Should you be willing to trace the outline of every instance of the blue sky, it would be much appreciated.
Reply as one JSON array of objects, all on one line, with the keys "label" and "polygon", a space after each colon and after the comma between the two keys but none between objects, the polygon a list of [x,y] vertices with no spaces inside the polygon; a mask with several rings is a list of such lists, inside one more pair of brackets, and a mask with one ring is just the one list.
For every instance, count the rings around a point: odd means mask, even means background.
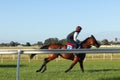
[{"label": "blue sky", "polygon": [[28,42],[35,43],[33,42],[42,41],[44,42],[45,39],[52,38],[56,38],[63,39],[72,31],[76,29],[74,28],[78,25],[82,26],[83,29],[80,34],[78,38],[78,39],[83,40],[87,37],[93,34],[98,40],[107,39],[111,40],[117,37],[118,38],[120,38],[120,0],[1,0],[0,3],[0,42],[5,42],[16,41],[21,43]]}]

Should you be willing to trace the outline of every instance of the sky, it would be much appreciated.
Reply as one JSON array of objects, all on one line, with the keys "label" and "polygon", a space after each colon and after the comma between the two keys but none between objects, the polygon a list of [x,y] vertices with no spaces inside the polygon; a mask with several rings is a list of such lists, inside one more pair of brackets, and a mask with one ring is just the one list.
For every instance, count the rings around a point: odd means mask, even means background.
[{"label": "sky", "polygon": [[78,37],[79,40],[83,40],[92,35],[94,35],[95,36],[97,40],[101,40],[105,39],[112,40],[115,38],[120,38],[120,0],[0,0],[0,43],[13,41],[23,43],[28,42],[35,43],[39,41],[45,42],[43,41],[47,39],[52,38],[65,39],[67,35],[71,32],[75,30],[76,26],[80,25],[82,28],[82,30]]}]

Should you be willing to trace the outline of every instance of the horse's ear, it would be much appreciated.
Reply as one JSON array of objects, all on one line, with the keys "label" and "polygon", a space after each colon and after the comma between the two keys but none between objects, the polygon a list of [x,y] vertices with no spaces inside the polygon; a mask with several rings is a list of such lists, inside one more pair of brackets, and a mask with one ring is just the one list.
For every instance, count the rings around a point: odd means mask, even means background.
[{"label": "horse's ear", "polygon": [[95,39],[95,38],[92,34],[91,37]]},{"label": "horse's ear", "polygon": [[95,38],[92,34],[91,37]]},{"label": "horse's ear", "polygon": [[94,37],[92,34],[91,37]]}]

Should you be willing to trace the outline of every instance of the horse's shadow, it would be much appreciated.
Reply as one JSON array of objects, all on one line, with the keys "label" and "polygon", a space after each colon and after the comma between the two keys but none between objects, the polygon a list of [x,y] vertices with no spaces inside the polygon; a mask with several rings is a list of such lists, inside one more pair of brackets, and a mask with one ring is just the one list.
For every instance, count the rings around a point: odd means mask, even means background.
[{"label": "horse's shadow", "polygon": [[[88,72],[103,72],[116,71],[120,71],[120,69],[97,69],[95,70],[85,70]],[[111,77],[105,78],[101,78],[98,80],[120,80],[120,76],[116,77]]]},{"label": "horse's shadow", "polygon": [[85,70],[88,72],[103,72],[116,71],[120,71],[120,69],[97,69],[95,70]]},{"label": "horse's shadow", "polygon": [[106,78],[105,79],[103,78],[98,79],[100,80],[120,80],[120,77],[113,77],[115,78],[111,77],[110,78]]},{"label": "horse's shadow", "polygon": [[[1,66],[0,64],[0,68],[16,68],[18,66],[15,64],[2,64]],[[25,67],[27,65],[20,65],[20,67]]]}]

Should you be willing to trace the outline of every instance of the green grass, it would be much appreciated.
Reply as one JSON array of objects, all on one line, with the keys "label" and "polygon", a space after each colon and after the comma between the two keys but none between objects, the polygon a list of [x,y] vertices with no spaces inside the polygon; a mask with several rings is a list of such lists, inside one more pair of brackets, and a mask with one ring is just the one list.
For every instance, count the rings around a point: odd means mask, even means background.
[{"label": "green grass", "polygon": [[[120,80],[120,61],[118,60],[112,60],[114,61],[108,60],[100,60],[92,61],[94,60],[88,61],[88,60],[84,62],[84,65],[85,71],[86,72],[82,73],[79,67],[79,64],[75,65],[73,69],[69,72],[68,73],[64,73],[65,70],[69,67],[72,62],[68,60],[55,61],[56,60],[49,62],[51,63],[48,63],[47,67],[47,71],[43,73],[37,73],[35,72],[41,65],[43,61],[38,61],[32,60],[29,64],[28,61],[21,61],[20,72],[20,80]],[[4,63],[0,63],[0,80],[16,80],[16,61],[4,61]]]}]

